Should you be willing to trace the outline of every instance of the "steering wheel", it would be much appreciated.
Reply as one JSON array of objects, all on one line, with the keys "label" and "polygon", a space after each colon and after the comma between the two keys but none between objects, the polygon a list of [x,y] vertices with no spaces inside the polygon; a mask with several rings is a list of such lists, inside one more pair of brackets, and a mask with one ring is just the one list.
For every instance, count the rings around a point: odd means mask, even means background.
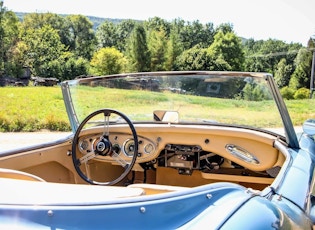
[{"label": "steering wheel", "polygon": [[[128,174],[132,169],[136,161],[138,153],[138,139],[136,131],[132,123],[127,116],[120,112],[115,110],[109,109],[102,109],[94,112],[87,116],[82,122],[77,129],[73,139],[72,148],[72,160],[75,168],[80,177],[87,182],[91,184],[98,185],[114,185],[122,181]],[[119,156],[120,148],[117,148],[117,146],[113,146],[110,140],[110,123],[109,123],[111,115],[116,116],[116,115],[126,121],[132,133],[134,144],[133,148],[130,149],[133,153],[130,160],[126,161]],[[116,178],[109,181],[96,181],[91,178],[88,167],[90,161],[98,156],[108,156],[115,160],[123,169],[123,172]],[[100,138],[91,145],[89,150],[86,154],[82,154],[78,152],[79,146],[79,138],[82,131],[87,126],[91,126],[90,123],[94,123],[90,120],[95,117],[99,118],[99,116],[104,116],[104,121],[102,121],[102,125],[104,125],[104,130]],[[81,169],[85,166],[85,170]]]}]

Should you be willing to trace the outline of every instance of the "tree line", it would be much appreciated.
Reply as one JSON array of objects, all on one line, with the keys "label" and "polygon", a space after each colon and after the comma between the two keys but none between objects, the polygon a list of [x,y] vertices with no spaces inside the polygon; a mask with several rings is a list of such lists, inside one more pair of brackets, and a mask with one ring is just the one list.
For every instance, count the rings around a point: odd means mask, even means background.
[{"label": "tree line", "polygon": [[0,76],[7,75],[17,77],[22,75],[23,67],[30,67],[33,76],[52,77],[62,80],[71,79],[83,75],[102,75],[126,72],[177,70],[249,71],[272,73],[277,83],[289,97],[293,97],[294,90],[309,88],[312,64],[312,57],[315,46],[315,40],[310,38],[306,47],[298,43],[286,43],[280,40],[272,39],[264,40],[244,39],[237,36],[233,29],[232,24],[224,23],[216,27],[210,22],[202,25],[198,20],[191,22],[178,19],[167,21],[157,16],[144,21],[132,20],[104,20],[96,29],[88,17],[81,15],[60,15],[52,13],[25,13],[21,21],[14,12],[7,10],[2,1],[0,0]]}]

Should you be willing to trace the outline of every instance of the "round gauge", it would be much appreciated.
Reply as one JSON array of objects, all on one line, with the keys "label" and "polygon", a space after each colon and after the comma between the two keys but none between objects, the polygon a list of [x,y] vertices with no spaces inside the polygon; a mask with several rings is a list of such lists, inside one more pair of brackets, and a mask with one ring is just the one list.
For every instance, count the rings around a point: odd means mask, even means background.
[{"label": "round gauge", "polygon": [[153,144],[149,143],[150,144],[147,144],[144,148],[145,153],[150,154],[154,149],[154,148]]},{"label": "round gauge", "polygon": [[135,147],[135,144],[133,139],[128,139],[123,145],[123,151],[126,156],[131,157],[133,156]]},{"label": "round gauge", "polygon": [[80,149],[84,151],[88,149],[89,145],[89,143],[86,139],[81,141],[80,141],[79,145]]}]

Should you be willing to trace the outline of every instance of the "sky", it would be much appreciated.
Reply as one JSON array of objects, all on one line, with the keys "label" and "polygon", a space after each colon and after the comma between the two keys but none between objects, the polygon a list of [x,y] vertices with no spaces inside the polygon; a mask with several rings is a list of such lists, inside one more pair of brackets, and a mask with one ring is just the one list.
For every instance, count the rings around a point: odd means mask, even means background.
[{"label": "sky", "polygon": [[153,1],[147,0],[3,0],[4,6],[9,10],[16,12],[27,12],[67,14],[79,14],[87,16],[93,16],[105,18],[146,20],[155,17],[159,17],[166,20],[171,21],[178,18],[191,22],[197,20],[202,23],[213,23],[215,27],[223,23],[228,23],[232,24],[235,32],[238,36],[246,38],[252,38],[256,40],[278,39],[288,43],[296,42],[306,46],[308,41],[311,36],[315,36],[315,0],[215,0],[157,0]]}]

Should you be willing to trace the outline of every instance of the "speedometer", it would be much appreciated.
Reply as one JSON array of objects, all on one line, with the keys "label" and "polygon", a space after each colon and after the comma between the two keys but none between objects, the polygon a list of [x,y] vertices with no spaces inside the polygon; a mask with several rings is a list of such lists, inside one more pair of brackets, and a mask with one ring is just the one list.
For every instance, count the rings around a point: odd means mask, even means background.
[{"label": "speedometer", "polygon": [[135,148],[135,143],[133,139],[128,139],[128,140],[124,142],[123,147],[123,151],[126,156],[131,157],[133,156]]}]

